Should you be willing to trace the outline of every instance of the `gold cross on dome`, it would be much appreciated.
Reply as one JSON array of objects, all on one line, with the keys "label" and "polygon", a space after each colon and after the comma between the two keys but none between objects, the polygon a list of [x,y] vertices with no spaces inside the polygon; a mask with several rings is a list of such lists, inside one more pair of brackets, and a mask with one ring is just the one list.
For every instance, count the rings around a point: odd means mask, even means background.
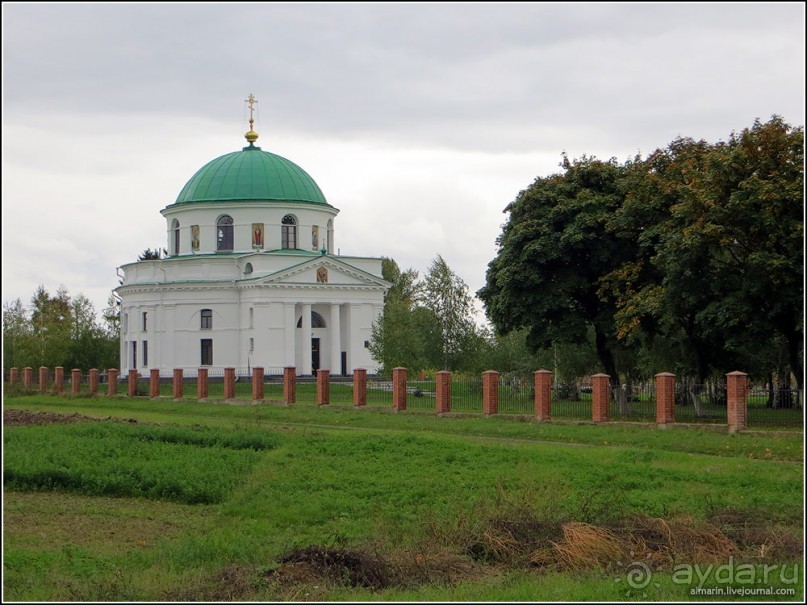
[{"label": "gold cross on dome", "polygon": [[254,104],[258,102],[255,98],[253,94],[250,94],[248,98],[245,102],[249,103],[250,117],[249,121],[250,125],[250,130],[252,130],[253,125],[254,121],[253,114],[254,108]]}]

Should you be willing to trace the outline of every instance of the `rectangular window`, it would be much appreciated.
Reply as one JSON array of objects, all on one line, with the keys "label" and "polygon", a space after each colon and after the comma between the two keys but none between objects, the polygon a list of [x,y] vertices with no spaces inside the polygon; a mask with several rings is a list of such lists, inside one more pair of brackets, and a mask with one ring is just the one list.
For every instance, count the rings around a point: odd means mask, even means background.
[{"label": "rectangular window", "polygon": [[143,362],[142,362],[144,367],[147,367],[148,363],[148,342],[144,340],[142,344],[142,352]]},{"label": "rectangular window", "polygon": [[142,331],[145,332],[147,331],[147,317],[148,313],[143,311],[142,316]]},{"label": "rectangular window", "polygon": [[281,247],[284,249],[296,249],[297,246],[296,241],[296,225],[283,225],[281,235]]},{"label": "rectangular window", "polygon": [[213,339],[201,339],[201,366],[209,366],[213,364]]},{"label": "rectangular window", "polygon": [[252,308],[249,308],[249,328],[253,328],[254,322],[254,308],[250,307]]},{"label": "rectangular window", "polygon": [[131,369],[136,369],[137,367],[137,341],[132,341],[132,350]]},{"label": "rectangular window", "polygon": [[254,352],[254,338],[250,338],[249,341],[249,352]]},{"label": "rectangular window", "polygon": [[212,329],[212,310],[206,309],[201,310],[201,329]]}]

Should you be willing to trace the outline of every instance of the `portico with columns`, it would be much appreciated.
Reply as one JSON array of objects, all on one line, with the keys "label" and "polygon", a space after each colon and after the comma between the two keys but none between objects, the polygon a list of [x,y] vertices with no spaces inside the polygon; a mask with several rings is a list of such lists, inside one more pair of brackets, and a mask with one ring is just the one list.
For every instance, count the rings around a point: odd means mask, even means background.
[{"label": "portico with columns", "polygon": [[380,367],[369,351],[372,326],[383,310],[384,295],[390,284],[381,278],[381,257],[343,256],[335,245],[335,218],[340,211],[328,203],[316,182],[301,168],[285,158],[257,148],[252,116],[255,100],[250,94],[250,129],[245,136],[248,146],[210,161],[192,176],[175,201],[160,211],[166,220],[167,257],[124,264],[117,269],[122,284],[115,290],[121,300],[121,372],[158,368],[164,373],[179,367],[192,376],[200,366],[216,372],[230,366],[244,372],[255,366],[277,373],[292,365],[302,376],[326,368],[333,374],[350,374],[355,367],[374,372]]}]

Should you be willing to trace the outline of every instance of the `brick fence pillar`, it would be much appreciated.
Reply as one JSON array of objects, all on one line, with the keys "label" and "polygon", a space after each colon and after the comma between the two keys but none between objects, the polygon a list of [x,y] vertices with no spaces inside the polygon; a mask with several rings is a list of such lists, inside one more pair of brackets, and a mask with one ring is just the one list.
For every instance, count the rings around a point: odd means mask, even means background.
[{"label": "brick fence pillar", "polygon": [[407,369],[402,367],[393,368],[393,409],[396,411],[405,411],[407,407],[407,393],[406,389]]},{"label": "brick fence pillar", "polygon": [[160,395],[160,370],[157,368],[150,369],[149,386],[149,398],[158,398]]},{"label": "brick fence pillar", "polygon": [[366,406],[366,369],[362,368],[353,369],[353,398],[354,406]]},{"label": "brick fence pillar", "polygon": [[9,384],[12,385],[16,383],[18,379],[18,368],[14,367],[13,367],[11,368],[10,369],[9,380]]},{"label": "brick fence pillar", "polygon": [[674,406],[675,394],[675,374],[664,372],[655,375],[656,389],[656,422],[660,427],[664,427],[675,422]]},{"label": "brick fence pillar", "polygon": [[604,422],[608,421],[608,410],[610,391],[610,377],[606,374],[595,374],[592,377],[592,418],[593,422]]},{"label": "brick fence pillar", "polygon": [[26,389],[31,389],[33,382],[33,370],[30,366],[23,369],[23,384]]},{"label": "brick fence pillar", "polygon": [[184,373],[182,368],[174,368],[173,373],[172,394],[174,400],[182,399],[184,394]]},{"label": "brick fence pillar", "polygon": [[47,389],[47,382],[48,368],[44,366],[39,367],[39,389],[40,393],[45,393]]},{"label": "brick fence pillar", "polygon": [[71,369],[71,394],[75,396],[80,395],[81,369]]},{"label": "brick fence pillar", "polygon": [[128,373],[128,387],[127,394],[130,398],[136,396],[137,392],[137,387],[139,376],[139,372],[135,369],[130,369]]},{"label": "brick fence pillar", "polygon": [[727,411],[728,429],[730,433],[745,429],[747,426],[747,373],[736,371],[727,374]]},{"label": "brick fence pillar", "polygon": [[235,368],[230,367],[224,369],[224,400],[230,400],[235,399]]},{"label": "brick fence pillar", "polygon": [[436,396],[436,411],[437,415],[451,412],[451,373],[447,371],[438,371],[435,376]]},{"label": "brick fence pillar", "polygon": [[296,404],[296,367],[284,367],[284,375],[283,398],[285,404]]},{"label": "brick fence pillar", "polygon": [[499,395],[499,372],[492,370],[482,372],[482,395],[483,413],[486,415],[494,415],[498,414]]},{"label": "brick fence pillar", "polygon": [[60,366],[55,367],[54,384],[55,393],[60,395],[63,393],[64,385],[64,367]]},{"label": "brick fence pillar", "polygon": [[551,371],[542,369],[534,372],[534,396],[535,416],[540,421],[549,421],[551,418],[551,389],[552,375]]},{"label": "brick fence pillar", "polygon": [[99,380],[98,369],[94,368],[89,370],[89,391],[91,396],[98,396],[98,388]]},{"label": "brick fence pillar", "polygon": [[112,368],[107,370],[108,382],[107,386],[108,396],[112,397],[117,395],[118,379],[118,369]]},{"label": "brick fence pillar", "polygon": [[203,400],[208,398],[208,368],[199,368],[197,371],[197,399]]},{"label": "brick fence pillar", "polygon": [[330,395],[329,396],[330,390],[329,388],[330,384],[330,370],[326,369],[319,369],[317,372],[317,378],[316,401],[317,405],[329,405]]},{"label": "brick fence pillar", "polygon": [[264,367],[254,367],[252,374],[252,397],[253,401],[264,401]]}]

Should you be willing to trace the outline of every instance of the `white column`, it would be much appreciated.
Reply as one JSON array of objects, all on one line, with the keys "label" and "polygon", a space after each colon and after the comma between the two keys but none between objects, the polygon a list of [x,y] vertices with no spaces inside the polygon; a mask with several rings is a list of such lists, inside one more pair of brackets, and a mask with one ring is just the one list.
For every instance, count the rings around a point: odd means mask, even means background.
[{"label": "white column", "polygon": [[332,303],[330,309],[330,329],[331,351],[331,360],[330,369],[331,375],[337,374],[341,374],[341,338],[340,315],[340,305]]},{"label": "white column", "polygon": [[290,367],[296,365],[295,353],[296,349],[295,343],[296,337],[296,322],[295,303],[284,303],[284,332],[285,336],[284,351],[284,365]]},{"label": "white column", "polygon": [[310,375],[312,372],[312,355],[311,342],[312,338],[311,315],[311,304],[302,304],[302,366],[301,373],[304,375]]},{"label": "white column", "polygon": [[360,339],[360,323],[359,319],[360,309],[360,305],[355,303],[347,304],[348,310],[347,316],[350,330],[348,337],[348,346],[347,344],[349,369],[351,371],[356,368],[363,367],[362,362],[363,358],[360,348],[361,344]]}]

